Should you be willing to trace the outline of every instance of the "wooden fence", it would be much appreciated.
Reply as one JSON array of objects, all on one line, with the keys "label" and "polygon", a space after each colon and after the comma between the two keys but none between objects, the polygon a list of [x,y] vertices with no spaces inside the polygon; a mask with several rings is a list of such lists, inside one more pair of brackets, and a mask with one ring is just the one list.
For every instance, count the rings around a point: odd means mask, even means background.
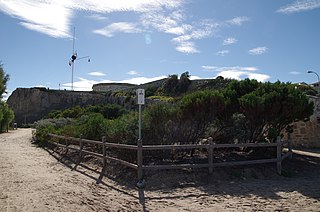
[{"label": "wooden fence", "polygon": [[[138,179],[140,182],[143,178],[143,170],[175,169],[190,168],[208,168],[210,174],[212,173],[214,167],[245,165],[271,163],[276,163],[277,173],[281,175],[282,166],[281,165],[283,159],[292,157],[292,143],[289,134],[287,141],[281,141],[280,137],[278,137],[276,143],[256,143],[222,144],[214,144],[212,138],[208,139],[209,144],[194,144],[172,145],[147,145],[143,146],[141,140],[138,140],[137,145],[130,145],[111,143],[106,142],[105,136],[102,141],[98,141],[79,138],[68,137],[52,134],[48,134],[50,138],[49,141],[57,146],[78,151],[79,153],[79,159],[75,165],[74,169],[79,165],[84,154],[87,154],[102,158],[103,162],[103,167],[98,182],[101,181],[105,171],[107,159],[110,160],[115,161],[123,165],[137,170]],[[183,164],[161,165],[143,165],[143,151],[164,150],[180,150],[182,149],[208,149],[208,162],[204,164]],[[237,161],[214,163],[213,160],[213,149],[230,148],[241,148],[243,147],[250,147],[254,148],[259,147],[272,147],[276,148],[277,152],[274,158],[242,161]],[[132,163],[113,157],[107,155],[106,149],[111,147],[121,149],[137,150],[137,164]],[[84,144],[94,144],[102,146],[102,154],[85,150],[84,149]],[[282,151],[284,146],[287,146],[288,150],[287,152]],[[57,139],[64,142],[55,142],[51,139]],[[79,147],[70,146],[70,144],[77,144]]]}]

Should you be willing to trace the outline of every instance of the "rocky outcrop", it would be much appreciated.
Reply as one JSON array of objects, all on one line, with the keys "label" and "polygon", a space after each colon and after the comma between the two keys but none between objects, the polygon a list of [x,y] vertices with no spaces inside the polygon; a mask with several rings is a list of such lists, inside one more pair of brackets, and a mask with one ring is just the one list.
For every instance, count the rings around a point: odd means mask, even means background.
[{"label": "rocky outcrop", "polygon": [[8,104],[15,114],[15,120],[20,127],[23,123],[24,124],[32,123],[42,118],[46,115],[53,110],[61,110],[76,106],[78,105],[82,107],[84,106],[100,104],[111,103],[119,104],[124,106],[128,109],[135,108],[135,99],[128,97],[116,97],[110,94],[111,93],[94,92],[55,90],[50,90],[43,88],[17,88],[10,96],[7,101]]}]

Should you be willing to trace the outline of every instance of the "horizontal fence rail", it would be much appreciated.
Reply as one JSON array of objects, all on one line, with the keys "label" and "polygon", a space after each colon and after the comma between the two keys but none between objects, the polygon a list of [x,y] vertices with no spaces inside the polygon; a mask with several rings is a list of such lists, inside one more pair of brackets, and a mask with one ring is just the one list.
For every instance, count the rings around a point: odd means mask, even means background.
[{"label": "horizontal fence rail", "polygon": [[[100,141],[62,136],[53,134],[47,134],[50,138],[49,141],[57,146],[78,151],[80,155],[79,160],[75,167],[79,164],[84,153],[98,157],[103,159],[103,165],[99,180],[101,180],[106,166],[106,159],[117,162],[123,165],[137,170],[139,182],[143,177],[143,170],[177,169],[194,168],[208,168],[210,173],[212,173],[214,167],[233,166],[246,165],[270,163],[277,163],[277,171],[280,176],[282,168],[281,163],[286,157],[292,158],[292,144],[290,134],[288,134],[288,141],[281,141],[280,137],[277,138],[277,142],[273,143],[249,143],[227,144],[214,144],[212,138],[208,138],[208,144],[186,144],[164,145],[142,145],[142,140],[138,140],[137,145],[131,145],[112,143],[107,143],[105,137]],[[208,163],[200,164],[181,164],[159,165],[143,165],[143,151],[166,150],[180,150],[182,149],[208,149]],[[265,147],[275,147],[277,151],[275,158],[265,159],[239,161],[213,162],[213,149],[232,148],[243,148],[245,147],[250,147],[254,148]],[[118,158],[113,157],[106,155],[106,148],[112,148],[133,150],[137,150],[137,164],[131,163]],[[90,144],[101,145],[103,149],[103,154],[89,151],[83,149],[84,144]],[[288,148],[288,152],[283,152],[284,145]],[[78,147],[70,146],[70,144],[74,144],[76,143],[80,146]],[[59,139],[58,142],[52,140],[54,139]],[[60,143],[61,139],[64,143]]]}]

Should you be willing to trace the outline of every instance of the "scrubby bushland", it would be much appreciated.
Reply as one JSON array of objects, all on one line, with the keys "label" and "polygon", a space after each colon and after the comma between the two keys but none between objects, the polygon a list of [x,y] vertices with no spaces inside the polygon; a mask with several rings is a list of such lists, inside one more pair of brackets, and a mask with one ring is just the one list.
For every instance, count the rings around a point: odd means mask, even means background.
[{"label": "scrubby bushland", "polygon": [[38,121],[33,124],[33,126],[36,130],[36,138],[37,142],[42,143],[46,142],[48,139],[47,133],[55,133],[59,134],[65,131],[63,131],[64,127],[69,126],[74,123],[74,120],[69,118],[57,118],[55,119],[43,119]]},{"label": "scrubby bushland", "polygon": [[[240,142],[272,142],[278,134],[291,123],[298,120],[303,120],[311,115],[313,111],[313,103],[308,101],[306,95],[290,83],[263,83],[247,79],[240,81],[232,81],[223,90],[208,90],[189,93],[172,101],[149,105],[143,112],[143,138],[144,144],[163,144],[186,143],[196,143],[200,138],[211,136],[218,142],[224,143],[237,141]],[[102,136],[106,136],[109,142],[132,144],[136,144],[138,135],[138,113],[134,111],[127,113],[116,106],[93,106],[85,109],[77,108],[59,113],[54,113],[57,117],[67,114],[74,117],[73,121],[59,128],[55,125],[49,124],[45,132],[51,130],[71,136],[80,136],[81,133],[85,138],[100,140]]]},{"label": "scrubby bushland", "polygon": [[104,105],[100,104],[98,105],[93,105],[83,108],[79,106],[72,107],[65,110],[56,110],[51,112],[46,116],[49,118],[80,118],[82,115],[94,113],[98,113],[102,114],[104,118],[109,119],[114,119],[119,117],[128,111],[119,105],[115,104],[108,104]]}]

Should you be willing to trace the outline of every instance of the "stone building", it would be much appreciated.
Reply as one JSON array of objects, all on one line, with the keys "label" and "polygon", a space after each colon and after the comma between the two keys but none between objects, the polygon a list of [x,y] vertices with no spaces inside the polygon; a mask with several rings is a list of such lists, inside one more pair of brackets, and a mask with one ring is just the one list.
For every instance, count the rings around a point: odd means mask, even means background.
[{"label": "stone building", "polygon": [[314,112],[309,121],[305,122],[302,121],[294,123],[293,127],[294,131],[291,136],[292,136],[292,139],[294,147],[316,148],[320,148],[320,97],[310,96],[309,95],[310,101],[314,101]]}]

